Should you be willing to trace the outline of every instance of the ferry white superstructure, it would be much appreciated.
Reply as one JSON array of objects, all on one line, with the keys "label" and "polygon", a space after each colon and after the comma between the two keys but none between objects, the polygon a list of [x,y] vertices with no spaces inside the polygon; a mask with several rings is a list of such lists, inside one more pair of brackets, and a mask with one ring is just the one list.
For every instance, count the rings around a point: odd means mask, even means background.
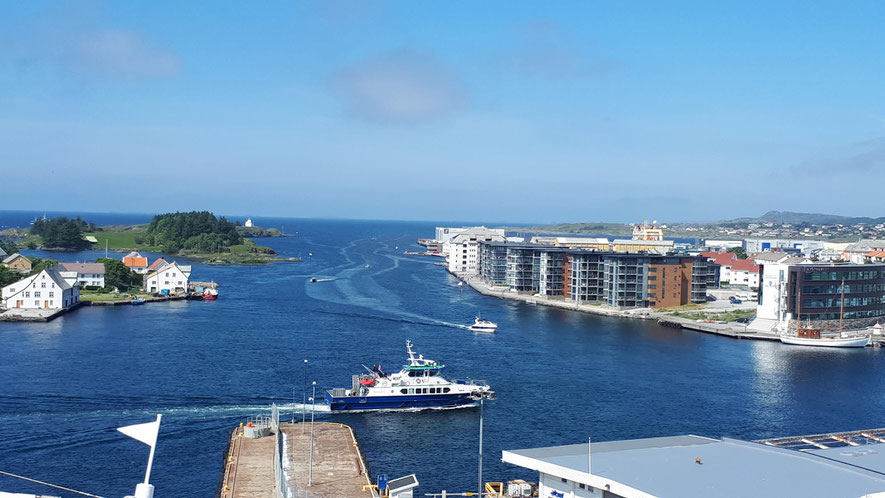
[{"label": "ferry white superstructure", "polygon": [[490,398],[493,393],[487,383],[477,380],[448,380],[440,375],[445,366],[433,360],[427,359],[421,355],[415,356],[411,342],[406,341],[408,362],[399,372],[387,376],[378,364],[367,374],[353,376],[351,389],[339,388],[327,390],[326,397],[332,412],[343,411],[386,410],[425,408],[451,408],[474,405],[482,398]]}]

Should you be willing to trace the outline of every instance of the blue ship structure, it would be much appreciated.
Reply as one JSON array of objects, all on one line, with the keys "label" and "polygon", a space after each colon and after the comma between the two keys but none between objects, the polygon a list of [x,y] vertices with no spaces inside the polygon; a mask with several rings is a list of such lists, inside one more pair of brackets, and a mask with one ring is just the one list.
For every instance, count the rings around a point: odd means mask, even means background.
[{"label": "blue ship structure", "polygon": [[411,342],[406,341],[408,363],[398,372],[387,376],[378,364],[367,374],[353,376],[351,388],[336,388],[326,391],[326,399],[332,412],[383,410],[437,409],[455,408],[473,406],[483,398],[490,399],[493,393],[487,383],[477,380],[448,380],[441,375],[444,365],[414,353]]}]

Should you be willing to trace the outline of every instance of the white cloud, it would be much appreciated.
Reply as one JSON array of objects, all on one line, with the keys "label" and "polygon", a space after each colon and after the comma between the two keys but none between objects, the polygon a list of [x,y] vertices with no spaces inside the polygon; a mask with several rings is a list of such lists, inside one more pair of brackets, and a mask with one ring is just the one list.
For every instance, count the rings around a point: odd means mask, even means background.
[{"label": "white cloud", "polygon": [[75,39],[69,46],[61,48],[59,54],[63,63],[78,69],[118,77],[167,77],[176,75],[180,68],[180,61],[176,54],[154,47],[138,34],[131,31],[115,29],[108,29]]},{"label": "white cloud", "polygon": [[339,71],[332,79],[332,85],[337,94],[343,98],[352,113],[367,119],[385,122],[418,122],[434,120],[449,114],[466,104],[466,93],[456,72],[432,54],[412,52],[396,52],[381,55],[358,62]]}]

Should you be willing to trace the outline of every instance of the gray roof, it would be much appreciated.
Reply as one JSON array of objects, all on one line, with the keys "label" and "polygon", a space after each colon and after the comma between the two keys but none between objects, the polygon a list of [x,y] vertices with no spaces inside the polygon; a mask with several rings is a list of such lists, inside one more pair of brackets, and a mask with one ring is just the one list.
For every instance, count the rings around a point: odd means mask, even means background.
[{"label": "gray roof", "polygon": [[[592,444],[592,474],[620,483],[656,496],[704,497],[715,496],[834,496],[859,497],[869,493],[885,491],[885,444],[876,444],[859,447],[802,452],[726,438],[718,440],[689,435],[683,436],[597,443]],[[565,446],[509,451],[514,454],[531,458],[584,473],[588,472],[587,443]],[[700,457],[702,464],[694,462]]]},{"label": "gray roof", "polygon": [[75,271],[79,274],[105,274],[105,267],[104,263],[95,263],[63,262],[58,264],[66,271]]},{"label": "gray roof", "polygon": [[19,256],[24,257],[24,256],[19,253],[14,253],[3,260],[3,263],[6,264],[10,263]]},{"label": "gray roof", "polygon": [[873,239],[864,239],[849,245],[845,249],[845,251],[850,252],[858,252],[876,250],[880,250],[885,249],[885,240]]}]

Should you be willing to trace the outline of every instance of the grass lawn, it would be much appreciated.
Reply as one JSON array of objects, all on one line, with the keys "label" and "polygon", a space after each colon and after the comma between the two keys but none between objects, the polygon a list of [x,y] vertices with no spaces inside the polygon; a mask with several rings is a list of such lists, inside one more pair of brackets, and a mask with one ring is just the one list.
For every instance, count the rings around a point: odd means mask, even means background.
[{"label": "grass lawn", "polygon": [[[129,296],[134,295],[131,293],[121,293],[117,294],[113,293],[101,293],[90,291],[81,291],[80,296],[80,300],[86,302],[110,302],[115,301],[132,300],[122,296],[125,294]],[[145,298],[151,297],[150,294],[144,293],[138,293],[136,297]]]},{"label": "grass lawn", "polygon": [[128,231],[114,232],[108,231],[106,232],[90,232],[84,233],[84,236],[94,236],[98,241],[95,245],[95,249],[100,249],[105,248],[106,240],[108,249],[135,249],[151,251],[159,251],[161,248],[151,247],[136,243],[135,238],[145,234],[139,231]]}]

